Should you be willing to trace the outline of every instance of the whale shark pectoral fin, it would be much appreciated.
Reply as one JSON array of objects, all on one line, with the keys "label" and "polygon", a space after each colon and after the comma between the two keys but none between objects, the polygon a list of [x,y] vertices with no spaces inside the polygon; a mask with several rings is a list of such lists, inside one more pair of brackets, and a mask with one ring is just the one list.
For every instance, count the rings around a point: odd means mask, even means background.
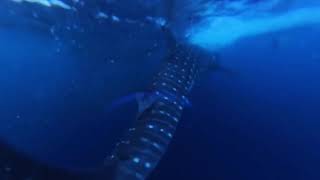
[{"label": "whale shark pectoral fin", "polygon": [[151,106],[156,100],[158,96],[154,93],[146,92],[137,92],[135,93],[134,93],[124,96],[121,97],[112,102],[110,106],[107,107],[105,111],[109,113],[125,105],[130,103],[137,102],[138,106],[138,112],[139,114],[143,112]]},{"label": "whale shark pectoral fin", "polygon": [[138,93],[136,94],[136,98],[138,106],[138,114],[140,114],[150,107],[156,100],[158,98],[156,94],[154,93],[145,92],[143,93]]},{"label": "whale shark pectoral fin", "polygon": [[143,96],[144,93],[142,92],[135,92],[137,93],[132,93],[125,96],[123,96],[115,100],[110,104],[112,105],[107,106],[105,109],[105,111],[109,113],[127,104],[135,102],[135,101],[137,98],[138,97]]}]

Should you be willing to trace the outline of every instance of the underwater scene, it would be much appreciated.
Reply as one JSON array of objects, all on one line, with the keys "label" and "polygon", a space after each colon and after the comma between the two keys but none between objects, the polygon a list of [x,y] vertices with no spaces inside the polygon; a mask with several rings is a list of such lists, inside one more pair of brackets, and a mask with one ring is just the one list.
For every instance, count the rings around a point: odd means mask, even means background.
[{"label": "underwater scene", "polygon": [[0,0],[0,180],[242,180],[320,180],[320,80],[320,1],[314,0]]}]

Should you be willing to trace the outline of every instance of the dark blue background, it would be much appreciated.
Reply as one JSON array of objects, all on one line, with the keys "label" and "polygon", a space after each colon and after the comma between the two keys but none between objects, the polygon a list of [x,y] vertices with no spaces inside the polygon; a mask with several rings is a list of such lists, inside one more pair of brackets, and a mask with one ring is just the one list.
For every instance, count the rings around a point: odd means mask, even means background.
[{"label": "dark blue background", "polygon": [[[312,26],[245,39],[219,51],[223,65],[236,73],[230,74],[222,72],[205,72],[199,79],[190,97],[193,106],[186,110],[173,141],[163,159],[151,178],[155,180],[171,179],[264,180],[288,179],[297,180],[320,180],[320,146],[319,119],[320,86],[319,82],[320,70],[319,27]],[[62,41],[55,41],[51,35],[37,24],[23,29],[4,24],[0,29],[0,106],[1,120],[0,133],[2,138],[13,144],[20,150],[27,153],[36,159],[58,166],[69,168],[90,168],[102,163],[104,158],[110,153],[114,144],[135,118],[136,106],[133,102],[122,106],[108,114],[108,108],[113,101],[123,96],[144,90],[152,78],[165,54],[164,38],[162,32],[154,26],[137,27],[133,25],[115,24],[110,22],[105,25],[97,24],[93,27],[86,29],[86,33],[64,33]],[[81,48],[72,44],[73,39],[82,45]],[[159,48],[150,48],[154,43],[159,43]],[[84,20],[89,22],[90,18],[85,16]]]}]

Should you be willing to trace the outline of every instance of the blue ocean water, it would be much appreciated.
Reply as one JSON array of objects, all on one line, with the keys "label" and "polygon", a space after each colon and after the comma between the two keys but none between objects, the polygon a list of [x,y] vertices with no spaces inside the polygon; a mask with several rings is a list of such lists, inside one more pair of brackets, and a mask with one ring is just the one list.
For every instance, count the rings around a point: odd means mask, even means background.
[{"label": "blue ocean water", "polygon": [[159,69],[168,49],[162,27],[167,25],[178,41],[198,47],[210,54],[218,55],[221,66],[229,71],[210,71],[202,73],[195,84],[189,98],[192,106],[185,109],[177,130],[167,152],[149,179],[160,180],[166,179],[251,180],[274,180],[278,179],[307,180],[320,180],[319,166],[320,156],[319,110],[318,106],[320,101],[318,77],[320,77],[320,34],[320,4],[314,0],[267,0],[263,1],[237,0],[206,1],[202,0],[153,1],[137,0],[78,1],[74,0],[3,0],[0,4],[0,104],[1,120],[0,133],[2,140],[12,145],[19,152],[26,154],[32,158],[55,167],[70,169],[89,169],[101,163],[112,150],[115,144],[135,119],[137,111],[136,103],[130,101],[110,110],[110,106],[117,100],[145,90]]}]

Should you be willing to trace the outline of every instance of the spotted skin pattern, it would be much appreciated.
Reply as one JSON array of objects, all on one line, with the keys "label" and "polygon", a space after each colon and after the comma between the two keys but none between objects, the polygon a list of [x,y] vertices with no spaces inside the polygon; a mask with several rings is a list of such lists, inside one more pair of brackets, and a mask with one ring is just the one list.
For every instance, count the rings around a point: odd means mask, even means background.
[{"label": "spotted skin pattern", "polygon": [[155,77],[150,89],[155,93],[157,97],[151,105],[143,112],[139,115],[132,129],[129,129],[127,136],[119,143],[117,145],[110,159],[115,167],[114,180],[141,180],[146,179],[157,165],[165,153],[180,120],[184,107],[189,104],[187,97],[193,86],[195,80],[199,72],[199,65],[197,57],[193,55],[192,48],[176,44],[175,48],[171,52],[162,66],[159,73]]}]

